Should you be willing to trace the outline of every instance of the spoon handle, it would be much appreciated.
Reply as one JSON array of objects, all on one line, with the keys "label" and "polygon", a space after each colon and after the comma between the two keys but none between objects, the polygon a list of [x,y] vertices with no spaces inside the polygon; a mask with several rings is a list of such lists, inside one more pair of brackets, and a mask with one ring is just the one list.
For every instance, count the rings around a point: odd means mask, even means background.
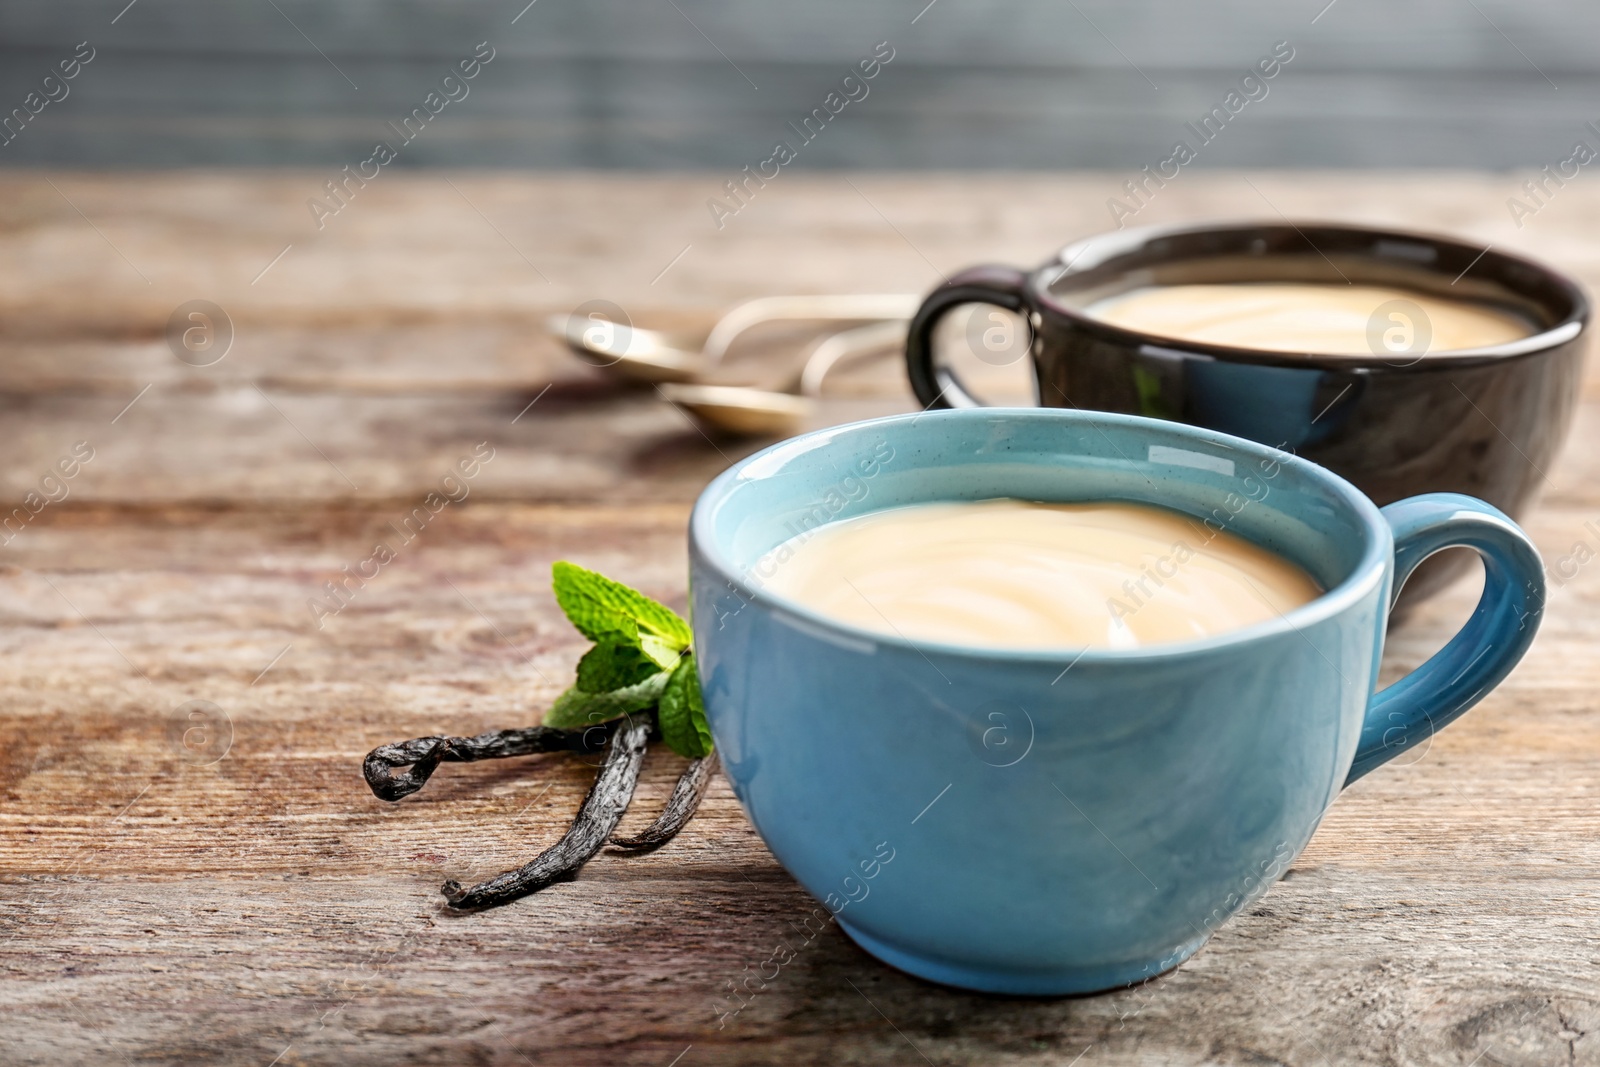
[{"label": "spoon handle", "polygon": [[792,391],[808,397],[820,397],[824,377],[839,361],[889,349],[902,349],[906,339],[908,322],[903,320],[880,322],[847,330],[825,338],[814,347],[804,364]]},{"label": "spoon handle", "polygon": [[821,295],[774,296],[756,299],[736,306],[720,319],[707,337],[703,351],[706,359],[713,364],[720,361],[736,338],[746,330],[765,322],[783,320],[854,320],[909,319],[921,302],[915,294],[840,294]]}]

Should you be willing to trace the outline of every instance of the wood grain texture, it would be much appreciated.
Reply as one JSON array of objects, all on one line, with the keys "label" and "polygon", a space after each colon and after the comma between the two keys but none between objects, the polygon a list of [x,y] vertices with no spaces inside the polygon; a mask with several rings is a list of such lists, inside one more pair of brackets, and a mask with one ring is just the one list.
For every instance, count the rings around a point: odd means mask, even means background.
[{"label": "wood grain texture", "polygon": [[[488,914],[447,915],[438,888],[521,864],[561,834],[594,770],[566,755],[442,767],[422,793],[390,806],[368,795],[358,764],[375,744],[423,734],[468,734],[532,722],[564,685],[585,643],[561,617],[547,589],[550,562],[571,557],[682,607],[687,509],[707,479],[754,445],[709,441],[647,394],[618,392],[539,337],[538,317],[602,294],[644,321],[701,327],[722,303],[771,291],[917,291],[969,261],[1031,262],[1096,225],[1108,176],[795,179],[717,234],[695,212],[710,178],[450,177],[550,278],[542,283],[442,178],[394,180],[252,286],[251,279],[297,232],[308,174],[50,175],[105,240],[39,176],[0,175],[0,394],[6,426],[0,494],[16,503],[78,439],[96,448],[70,489],[0,550],[0,1060],[6,1063],[1001,1064],[1600,1065],[1600,660],[1600,561],[1555,588],[1540,641],[1511,679],[1419,755],[1370,775],[1341,798],[1288,876],[1173,975],[1111,995],[1059,1000],[989,998],[933,987],[876,964],[831,926],[811,937],[801,925],[816,906],[773,861],[719,778],[695,822],[657,854],[602,854],[573,882]],[[1467,234],[1544,256],[1596,282],[1600,187],[1571,186],[1522,232],[1501,222],[1503,183],[1496,177],[1247,175],[1284,212],[1392,221]],[[1581,541],[1600,551],[1600,402],[1592,395],[1528,528],[1553,565]],[[496,449],[464,502],[446,507],[341,613],[319,626],[307,603],[481,441]],[[225,305],[240,328],[234,351],[210,369],[178,364],[159,335],[171,308],[199,295]],[[1386,680],[1420,663],[1471,610],[1470,580],[1417,612],[1387,645]],[[1151,206],[1165,218],[1268,213],[1240,175],[1191,176]],[[895,375],[872,377],[823,412],[825,421],[912,407]],[[685,764],[653,750],[624,832],[646,826]],[[182,745],[190,702],[207,701],[227,754],[214,762]],[[728,988],[759,973],[781,940],[799,951],[733,1015]],[[685,243],[696,248],[652,286],[651,280]]]}]

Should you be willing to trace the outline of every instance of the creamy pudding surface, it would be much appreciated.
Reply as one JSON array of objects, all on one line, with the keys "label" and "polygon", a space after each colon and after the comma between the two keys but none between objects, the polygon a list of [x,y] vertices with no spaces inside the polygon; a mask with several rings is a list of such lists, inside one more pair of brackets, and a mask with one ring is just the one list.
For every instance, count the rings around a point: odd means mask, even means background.
[{"label": "creamy pudding surface", "polygon": [[1053,504],[997,499],[912,505],[828,523],[790,539],[770,556],[776,564],[764,588],[840,621],[906,639],[1003,648],[1130,648],[1202,638],[1270,620],[1321,595],[1317,583],[1295,564],[1240,537],[1172,510],[1121,502]]},{"label": "creamy pudding surface", "polygon": [[[1181,340],[1273,351],[1337,355],[1434,354],[1501,344],[1537,333],[1529,323],[1505,311],[1481,303],[1437,297],[1394,287],[1306,283],[1232,283],[1152,286],[1108,297],[1089,305],[1084,312],[1097,319],[1132,330]],[[1419,324],[1414,309],[1420,309],[1426,325]]]}]

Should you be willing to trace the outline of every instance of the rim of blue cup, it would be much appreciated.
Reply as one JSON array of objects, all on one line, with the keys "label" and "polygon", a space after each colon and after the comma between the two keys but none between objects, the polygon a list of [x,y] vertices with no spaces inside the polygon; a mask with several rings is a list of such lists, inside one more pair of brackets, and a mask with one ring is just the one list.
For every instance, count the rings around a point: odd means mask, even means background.
[{"label": "rim of blue cup", "polygon": [[[874,418],[816,430],[776,443],[733,464],[707,485],[693,507],[688,528],[691,548],[743,601],[776,610],[850,641],[950,657],[1035,664],[1057,663],[1069,657],[1073,664],[1124,664],[1204,655],[1271,636],[1295,633],[1339,615],[1368,594],[1374,584],[1382,581],[1394,548],[1389,526],[1377,506],[1351,483],[1324,467],[1271,446],[1200,427],[1140,416],[1075,409],[985,407],[936,410]],[[1013,421],[1066,421],[1085,425],[1143,428],[1158,436],[1202,442],[1238,450],[1258,460],[1271,460],[1320,484],[1362,518],[1367,537],[1358,562],[1343,579],[1314,599],[1272,619],[1203,638],[1124,649],[1067,646],[1022,648],[963,644],[909,638],[853,625],[746,581],[713,533],[714,512],[746,482],[758,480],[745,472],[791,452],[797,457],[833,437],[928,422],[1008,420]],[[931,496],[925,502],[939,502],[950,498]]]}]

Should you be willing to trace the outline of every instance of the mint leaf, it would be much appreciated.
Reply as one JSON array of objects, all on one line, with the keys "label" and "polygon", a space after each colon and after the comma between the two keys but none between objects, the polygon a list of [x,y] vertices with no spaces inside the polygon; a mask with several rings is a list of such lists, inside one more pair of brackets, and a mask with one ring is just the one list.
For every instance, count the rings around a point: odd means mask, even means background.
[{"label": "mint leaf", "polygon": [[576,628],[593,641],[631,644],[652,635],[676,652],[688,647],[692,640],[691,630],[681,617],[662,604],[602,575],[566,561],[557,561],[552,568],[552,584],[558,603]]},{"label": "mint leaf", "polygon": [[638,640],[638,646],[641,652],[658,665],[659,669],[671,670],[675,668],[686,653],[686,646],[675,645],[663,639],[647,635],[641,635]]},{"label": "mint leaf", "polygon": [[636,685],[646,680],[670,664],[660,664],[645,651],[636,645],[604,642],[594,646],[579,662],[577,668],[577,688],[588,693],[604,693]]},{"label": "mint leaf", "polygon": [[662,723],[671,722],[670,732],[662,726],[670,747],[683,754],[708,755],[711,741],[688,648],[693,634],[686,622],[663,605],[597,573],[563,560],[552,567],[552,584],[558,603],[577,629],[597,644],[578,663],[576,684],[560,696],[544,717],[545,726],[570,729],[606,722],[623,715],[657,706]]},{"label": "mint leaf", "polygon": [[570,688],[559,697],[546,714],[543,725],[565,729],[573,729],[606,722],[632,712],[648,709],[659,701],[671,677],[668,672],[658,671],[640,683],[606,692],[587,692],[576,686]]},{"label": "mint leaf", "polygon": [[658,721],[665,743],[675,752],[688,758],[699,758],[710,754],[713,746],[692,654],[685,654],[671,674],[658,704]]}]

